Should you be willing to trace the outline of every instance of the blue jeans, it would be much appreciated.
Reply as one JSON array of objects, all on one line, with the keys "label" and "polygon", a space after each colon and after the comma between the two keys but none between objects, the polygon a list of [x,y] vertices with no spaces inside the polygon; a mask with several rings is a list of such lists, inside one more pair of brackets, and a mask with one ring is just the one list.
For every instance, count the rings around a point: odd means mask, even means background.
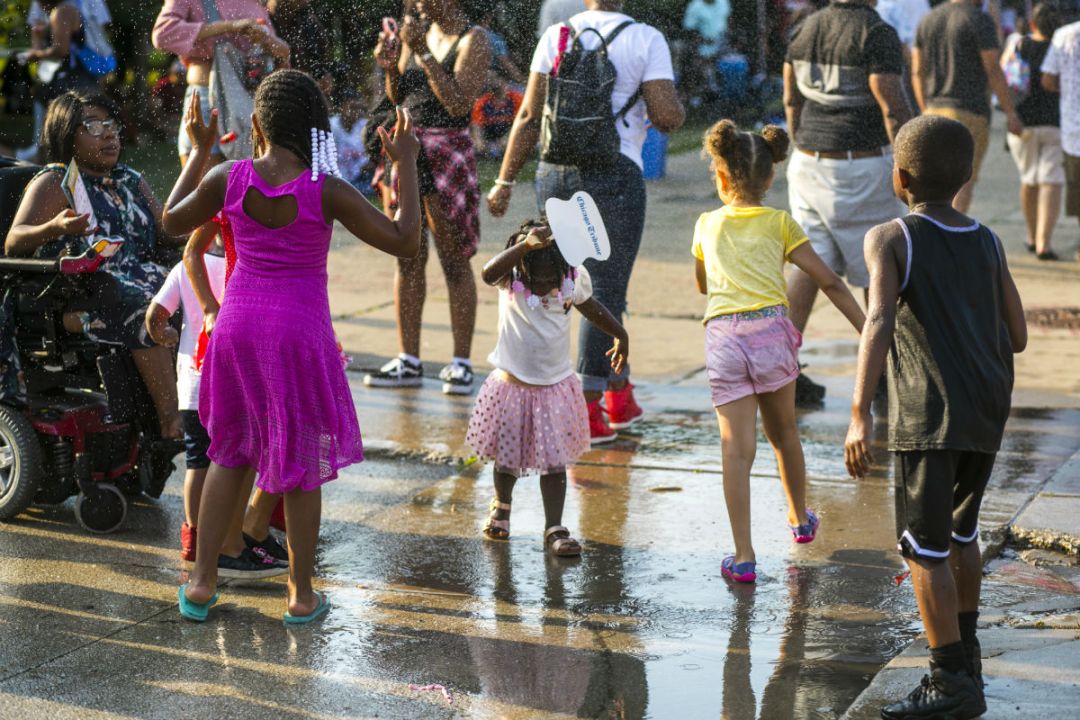
[{"label": "blue jeans", "polygon": [[[600,211],[611,242],[611,256],[605,261],[586,260],[585,266],[592,278],[593,296],[621,322],[625,313],[627,289],[642,237],[645,217],[646,193],[641,169],[630,159],[621,154],[611,167],[593,170],[540,162],[536,174],[536,190],[539,213],[544,214],[544,204],[548,198],[569,199],[576,191],[585,191],[594,199]],[[631,371],[628,365],[618,374],[614,373],[605,354],[612,346],[612,338],[584,319],[580,330],[577,369],[584,392],[602,392],[611,382],[627,380]]]}]

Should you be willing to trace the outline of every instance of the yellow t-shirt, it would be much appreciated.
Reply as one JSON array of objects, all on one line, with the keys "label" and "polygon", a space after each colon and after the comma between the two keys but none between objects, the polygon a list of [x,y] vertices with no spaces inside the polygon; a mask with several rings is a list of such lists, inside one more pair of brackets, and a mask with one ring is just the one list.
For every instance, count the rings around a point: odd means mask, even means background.
[{"label": "yellow t-shirt", "polygon": [[805,232],[787,212],[767,207],[739,207],[725,206],[712,212],[702,214],[696,225],[692,249],[694,257],[704,262],[707,276],[708,307],[704,318],[706,322],[719,315],[751,311],[771,306],[788,305],[783,267],[791,251],[808,241]]}]

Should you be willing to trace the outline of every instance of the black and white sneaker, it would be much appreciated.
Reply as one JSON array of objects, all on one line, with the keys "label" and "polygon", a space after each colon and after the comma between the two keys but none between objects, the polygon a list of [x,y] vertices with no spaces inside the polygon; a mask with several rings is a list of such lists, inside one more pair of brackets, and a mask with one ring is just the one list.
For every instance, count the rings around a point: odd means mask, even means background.
[{"label": "black and white sneaker", "polygon": [[271,533],[263,541],[258,541],[244,532],[243,537],[248,549],[261,558],[268,556],[274,559],[288,563],[288,552]]},{"label": "black and white sneaker", "polygon": [[218,564],[218,576],[223,578],[242,579],[264,579],[286,575],[289,571],[288,564],[267,556],[259,556],[246,547],[241,553],[239,557],[235,558],[223,554],[219,555]]},{"label": "black and white sneaker", "polygon": [[422,366],[399,357],[391,360],[382,366],[378,371],[366,374],[363,380],[365,386],[394,388],[405,387],[416,387],[422,384],[423,375]]},{"label": "black and white sneaker", "polygon": [[881,717],[885,720],[936,720],[940,718],[949,718],[953,720],[967,720],[979,717],[985,713],[987,708],[983,692],[969,672],[952,673],[931,664],[931,673],[923,677],[919,686],[909,694],[906,699],[889,705],[881,709]]},{"label": "black and white sneaker", "polygon": [[451,363],[443,368],[440,372],[439,377],[443,382],[442,390],[445,395],[470,395],[473,390],[474,375],[471,367],[458,363]]}]

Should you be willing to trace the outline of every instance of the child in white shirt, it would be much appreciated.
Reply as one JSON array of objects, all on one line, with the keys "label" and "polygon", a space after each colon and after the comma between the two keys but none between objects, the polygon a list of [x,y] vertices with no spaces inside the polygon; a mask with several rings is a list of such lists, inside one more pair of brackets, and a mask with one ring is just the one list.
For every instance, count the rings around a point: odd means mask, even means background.
[{"label": "child in white shirt", "polygon": [[566,466],[591,447],[588,414],[580,383],[570,363],[571,307],[616,340],[608,354],[617,372],[627,360],[628,340],[624,327],[592,297],[591,279],[584,267],[571,268],[554,245],[548,226],[526,222],[510,240],[506,249],[484,266],[483,281],[500,289],[498,342],[488,361],[497,368],[484,383],[477,398],[466,439],[481,457],[494,460],[495,497],[491,502],[490,515],[483,533],[492,540],[509,538],[509,519],[513,488],[520,474],[538,471],[545,513],[545,545],[557,556],[580,556],[582,546],[561,523],[566,490]]}]

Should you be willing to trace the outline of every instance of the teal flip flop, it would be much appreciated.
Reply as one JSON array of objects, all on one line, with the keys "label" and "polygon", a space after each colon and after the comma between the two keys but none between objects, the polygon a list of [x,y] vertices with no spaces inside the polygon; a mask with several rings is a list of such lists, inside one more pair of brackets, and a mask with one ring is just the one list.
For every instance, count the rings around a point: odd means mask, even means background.
[{"label": "teal flip flop", "polygon": [[193,602],[186,597],[185,590],[187,582],[179,587],[178,592],[179,607],[180,613],[184,618],[196,622],[203,622],[207,619],[209,610],[219,599],[220,595],[216,592],[208,602],[202,604]]},{"label": "teal flip flop", "polygon": [[319,600],[318,606],[309,614],[301,616],[295,616],[286,611],[283,616],[283,620],[286,625],[297,625],[306,624],[311,622],[325,614],[330,609],[330,603],[325,593],[316,593]]}]

